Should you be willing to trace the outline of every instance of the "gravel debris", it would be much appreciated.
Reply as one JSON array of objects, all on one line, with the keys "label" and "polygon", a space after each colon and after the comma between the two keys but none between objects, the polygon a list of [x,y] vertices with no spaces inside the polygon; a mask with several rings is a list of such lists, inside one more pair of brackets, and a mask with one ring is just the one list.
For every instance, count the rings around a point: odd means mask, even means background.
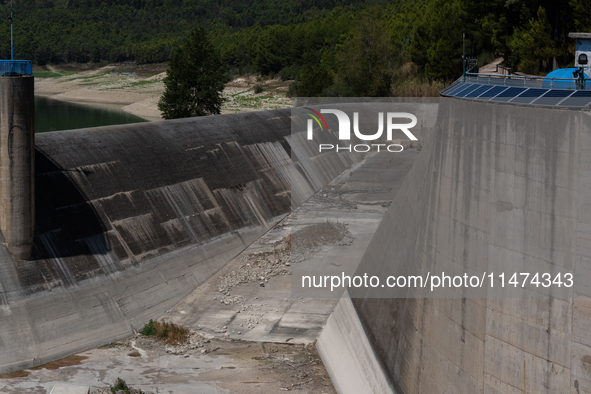
[{"label": "gravel debris", "polygon": [[348,229],[346,224],[327,221],[328,222],[313,224],[305,227],[297,231],[291,235],[291,262],[296,263],[307,260],[320,251],[323,246],[330,245],[344,246],[351,245],[355,239]]},{"label": "gravel debris", "polygon": [[288,236],[273,245],[273,250],[269,251],[262,251],[250,253],[241,258],[242,265],[237,269],[228,274],[221,276],[218,282],[218,291],[223,295],[219,299],[220,303],[227,305],[240,304],[244,304],[244,298],[241,296],[233,296],[231,293],[232,288],[245,283],[258,282],[260,287],[264,287],[266,282],[272,277],[279,275],[290,275],[291,271],[289,267],[290,263],[290,236]]},{"label": "gravel debris", "polygon": [[243,304],[244,309],[244,297],[237,295],[232,295],[232,289],[242,284],[258,282],[260,287],[265,287],[270,278],[280,275],[291,275],[291,264],[307,260],[320,251],[323,246],[331,245],[344,246],[352,244],[354,238],[348,229],[346,224],[329,222],[312,224],[295,232],[272,244],[272,250],[257,251],[249,253],[242,257],[240,261],[242,265],[237,269],[219,278],[218,283],[218,290],[222,296],[212,298],[225,305]]}]

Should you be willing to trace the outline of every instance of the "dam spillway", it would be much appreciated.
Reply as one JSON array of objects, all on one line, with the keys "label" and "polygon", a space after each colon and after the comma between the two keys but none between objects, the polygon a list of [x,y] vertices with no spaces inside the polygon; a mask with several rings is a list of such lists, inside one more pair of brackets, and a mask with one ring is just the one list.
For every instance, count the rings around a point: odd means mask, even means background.
[{"label": "dam spillway", "polygon": [[266,231],[290,210],[292,201],[302,201],[361,158],[358,154],[314,156],[314,150],[296,146],[300,151],[312,153],[309,157],[300,156],[298,165],[290,159],[290,109],[261,112],[39,134],[36,143],[36,233],[32,258],[16,262],[3,245],[0,249],[0,372],[43,363],[126,336],[136,327],[161,314],[185,296]]},{"label": "dam spillway", "polygon": [[[291,136],[292,114],[289,109],[45,133],[36,136],[35,167],[35,198],[36,226],[32,258],[16,261],[4,246],[0,246],[0,373],[38,365],[125,337],[150,320],[162,315],[236,256],[287,214],[328,183],[363,159],[363,154],[344,152],[317,152],[311,141]],[[335,141],[334,132],[320,136],[324,142]]]},{"label": "dam spillway", "polygon": [[[477,261],[483,269],[503,261],[514,267],[555,267],[574,271],[581,286],[573,297],[491,298],[427,298],[420,294],[409,294],[407,298],[376,298],[365,289],[350,289],[351,299],[341,299],[317,344],[338,392],[451,393],[583,393],[591,390],[588,368],[590,308],[585,284],[588,274],[589,200],[588,154],[591,144],[587,110],[542,108],[444,98],[440,100],[435,128],[426,128],[422,136],[423,147],[360,262],[358,273],[380,267],[392,271],[409,260],[428,270],[448,263],[461,267],[468,261]],[[293,208],[363,158],[353,154],[316,155],[312,146],[290,137],[290,110],[234,115],[52,133],[37,137],[37,197],[38,221],[34,259],[16,263],[3,248],[0,267],[1,301],[0,338],[3,353],[1,369],[10,370],[41,363],[126,336],[136,327],[168,310]]]}]

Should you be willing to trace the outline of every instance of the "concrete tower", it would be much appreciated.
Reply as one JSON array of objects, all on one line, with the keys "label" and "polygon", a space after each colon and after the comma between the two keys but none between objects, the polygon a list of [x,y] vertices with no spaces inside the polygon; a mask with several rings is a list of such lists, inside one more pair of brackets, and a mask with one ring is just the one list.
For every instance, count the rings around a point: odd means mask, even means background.
[{"label": "concrete tower", "polygon": [[0,78],[0,226],[6,245],[15,259],[26,259],[31,256],[34,232],[34,191],[34,77],[28,73],[17,73],[13,71],[5,71]]}]

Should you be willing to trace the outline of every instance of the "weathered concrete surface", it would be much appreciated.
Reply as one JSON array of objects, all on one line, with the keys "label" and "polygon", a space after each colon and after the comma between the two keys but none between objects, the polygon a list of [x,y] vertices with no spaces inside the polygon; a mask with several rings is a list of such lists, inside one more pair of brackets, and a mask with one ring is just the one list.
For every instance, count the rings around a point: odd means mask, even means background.
[{"label": "weathered concrete surface", "polygon": [[81,361],[58,367],[29,369],[27,377],[0,378],[0,393],[5,394],[49,394],[56,382],[72,385],[90,386],[90,394],[112,394],[109,387],[118,378],[124,379],[129,388],[140,390],[145,394],[274,394],[286,391],[294,391],[306,394],[336,394],[331,382],[313,345],[280,344],[229,340],[225,338],[204,338],[194,335],[190,335],[190,345],[173,346],[160,343],[151,338],[137,335],[129,337],[114,343],[76,355]]},{"label": "weathered concrete surface", "polygon": [[[339,155],[338,160],[315,159],[315,150],[300,145],[307,141],[289,141],[291,121],[289,110],[273,111],[49,133],[37,135],[36,166],[36,234],[33,258],[15,263],[4,248],[0,248],[0,372],[46,362],[126,336],[136,327],[163,313],[223,266],[290,211],[292,191],[304,200],[316,191],[310,177],[327,183],[349,166],[361,159],[360,155]],[[289,158],[292,147],[308,153],[295,163]]]},{"label": "weathered concrete surface", "polygon": [[[294,344],[306,344],[311,348],[339,299],[312,299],[292,298],[290,274],[271,277],[263,288],[259,286],[260,280],[242,284],[232,289],[232,297],[242,297],[240,303],[227,305],[220,302],[223,298],[217,287],[219,278],[244,264],[243,257],[254,256],[274,251],[279,242],[292,232],[315,223],[323,223],[328,219],[346,224],[354,238],[353,244],[344,246],[327,246],[312,258],[316,264],[326,266],[338,264],[343,269],[354,271],[375,230],[419,153],[415,150],[408,150],[396,155],[385,154],[371,155],[327,185],[251,245],[194,291],[164,314],[163,319],[181,324],[206,337],[216,337],[225,342],[206,345],[210,350],[220,345],[223,349],[204,355],[200,353],[201,348],[177,355],[157,351],[145,343],[124,341],[127,345],[95,349],[81,355],[89,358],[74,366],[64,367],[59,370],[27,370],[32,374],[23,378],[0,379],[0,392],[8,394],[23,392],[45,394],[55,381],[99,387],[111,384],[116,377],[123,377],[129,385],[154,392],[195,393],[217,393],[221,392],[258,393],[276,392],[291,385],[303,383],[302,392],[332,393],[330,381],[318,389],[316,384],[308,382],[311,377],[299,378],[305,371],[294,358]],[[272,352],[269,342],[283,342],[285,348],[293,347],[288,354]],[[128,357],[128,353],[133,350],[130,346],[140,349],[141,357]],[[368,352],[372,347],[359,343],[358,349]],[[249,328],[247,321],[258,321]],[[315,371],[320,365],[310,365]],[[352,317],[357,318],[351,305]],[[334,335],[333,340],[338,342],[340,338]],[[384,182],[391,186],[383,187]]]},{"label": "weathered concrete surface", "polygon": [[[340,298],[302,298],[292,292],[293,273],[302,262],[294,263],[288,253],[284,262],[291,265],[283,267],[284,274],[266,278],[265,274],[248,283],[242,283],[232,288],[230,297],[220,293],[221,278],[241,270],[247,264],[254,265],[267,254],[272,260],[285,245],[286,236],[293,240],[293,233],[312,225],[329,221],[346,225],[353,239],[350,245],[326,245],[306,261],[307,265],[320,267],[324,272],[329,267],[353,273],[388,207],[418,155],[417,150],[408,150],[397,154],[381,153],[372,155],[318,192],[245,250],[222,269],[161,317],[165,320],[185,326],[205,335],[227,336],[234,339],[268,342],[311,343],[317,339]],[[264,280],[264,287],[259,286]],[[383,187],[385,183],[391,187]]]},{"label": "weathered concrete surface", "polygon": [[[33,258],[15,263],[4,247],[0,248],[0,372],[37,365],[104,344],[125,336],[152,318],[160,316],[202,283],[263,234],[295,206],[299,206],[316,191],[362,159],[362,155],[330,152],[318,154],[313,142],[290,136],[291,110],[272,111],[48,133],[37,135],[36,164],[36,231]],[[334,132],[322,135],[327,142],[335,140]]]},{"label": "weathered concrete surface", "polygon": [[357,393],[392,394],[396,393],[388,376],[373,350],[372,344],[370,343],[353,305],[347,294],[337,305],[333,313],[330,317],[317,343],[317,348],[322,359],[327,361],[325,365],[338,393]]},{"label": "weathered concrete surface", "polygon": [[[565,299],[541,296],[518,299],[423,299],[374,299],[367,290],[351,289],[353,302],[368,339],[396,391],[403,394],[420,393],[591,393],[591,329],[591,310],[588,296],[591,226],[591,187],[589,158],[591,151],[591,114],[583,111],[555,110],[471,102],[467,100],[442,99],[439,106],[438,125],[432,139],[428,139],[422,152],[372,240],[358,270],[384,276],[395,273],[397,264],[413,263],[433,272],[451,262],[461,267],[473,261],[486,272],[491,267],[508,266],[518,271],[574,269],[576,297]],[[329,372],[336,360],[325,359]]]},{"label": "weathered concrete surface", "polygon": [[0,177],[1,181],[0,192],[0,229],[4,237],[4,241],[12,255],[18,260],[28,259],[31,255],[33,245],[35,209],[34,192],[34,148],[35,144],[34,123],[34,79],[31,75],[22,77],[0,77]]}]

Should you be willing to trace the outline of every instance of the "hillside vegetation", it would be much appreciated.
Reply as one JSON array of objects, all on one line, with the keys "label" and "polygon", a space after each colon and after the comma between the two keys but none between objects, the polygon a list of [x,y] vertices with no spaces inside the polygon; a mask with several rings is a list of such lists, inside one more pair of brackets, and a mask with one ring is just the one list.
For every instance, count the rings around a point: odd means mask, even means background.
[{"label": "hillside vegetation", "polygon": [[[35,60],[35,64],[88,63],[135,61],[139,64],[168,61],[171,49],[184,41],[189,31],[197,24],[204,26],[231,74],[260,73],[295,80],[291,90],[301,96],[333,95],[358,96],[404,95],[406,91],[416,91],[412,81],[439,89],[436,81],[450,81],[461,74],[462,33],[466,33],[466,51],[468,56],[479,57],[481,65],[501,53],[509,67],[531,74],[542,74],[550,70],[555,59],[560,67],[573,63],[574,41],[568,38],[569,31],[591,31],[591,2],[583,0],[490,0],[486,2],[471,0],[403,0],[391,1],[313,0],[22,0],[15,3],[15,57]],[[0,24],[0,57],[9,58],[9,23],[5,18]],[[4,11],[9,12],[9,1],[5,0]]]}]

